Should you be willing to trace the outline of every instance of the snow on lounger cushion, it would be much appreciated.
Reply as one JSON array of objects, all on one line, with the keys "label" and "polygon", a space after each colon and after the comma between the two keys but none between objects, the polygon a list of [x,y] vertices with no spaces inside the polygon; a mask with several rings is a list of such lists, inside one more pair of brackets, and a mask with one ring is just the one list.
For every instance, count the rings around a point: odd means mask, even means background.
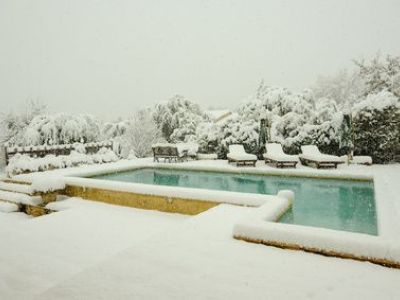
[{"label": "snow on lounger cushion", "polygon": [[337,156],[324,154],[320,152],[317,146],[313,145],[307,145],[305,146],[301,146],[301,148],[302,154],[298,155],[302,158],[313,161],[324,162],[342,162],[341,158]]},{"label": "snow on lounger cushion", "polygon": [[263,154],[264,158],[274,160],[272,161],[289,162],[296,162],[298,161],[298,157],[294,155],[288,155],[283,152],[282,147],[280,144],[276,143],[270,143],[266,144],[266,149],[267,153]]},{"label": "snow on lounger cushion", "polygon": [[257,160],[257,156],[255,155],[246,153],[243,147],[243,145],[229,145],[229,152],[227,155],[228,158],[232,160],[238,160],[255,161]]}]

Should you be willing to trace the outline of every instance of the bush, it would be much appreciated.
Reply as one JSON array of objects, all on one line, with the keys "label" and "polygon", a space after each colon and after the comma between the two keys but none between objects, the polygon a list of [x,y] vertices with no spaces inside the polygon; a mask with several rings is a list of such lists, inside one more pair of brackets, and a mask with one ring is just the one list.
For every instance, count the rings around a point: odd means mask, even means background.
[{"label": "bush", "polygon": [[389,92],[383,91],[382,92],[367,96],[366,99],[355,106],[354,118],[355,152],[356,155],[370,155],[375,163],[385,163],[392,162],[400,150],[400,106],[399,99]]}]

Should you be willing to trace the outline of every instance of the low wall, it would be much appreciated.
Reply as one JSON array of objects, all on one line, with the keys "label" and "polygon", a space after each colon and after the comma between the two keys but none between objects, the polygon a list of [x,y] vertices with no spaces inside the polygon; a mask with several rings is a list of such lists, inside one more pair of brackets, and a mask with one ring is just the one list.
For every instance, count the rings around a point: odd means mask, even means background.
[{"label": "low wall", "polygon": [[189,215],[196,215],[218,205],[220,203],[208,201],[188,199],[153,195],[141,194],[137,193],[116,191],[96,188],[67,185],[65,191],[65,195],[73,197],[80,197],[86,199],[112,204],[150,210],[156,210],[171,213],[177,213]]}]

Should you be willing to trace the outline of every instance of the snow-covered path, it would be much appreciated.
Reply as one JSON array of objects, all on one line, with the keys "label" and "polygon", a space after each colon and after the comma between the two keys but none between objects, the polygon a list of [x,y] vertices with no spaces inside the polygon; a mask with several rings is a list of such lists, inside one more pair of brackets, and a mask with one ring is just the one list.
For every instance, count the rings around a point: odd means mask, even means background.
[{"label": "snow-covered path", "polygon": [[232,239],[232,225],[252,209],[225,205],[221,205],[186,221],[150,239],[146,239],[139,247],[132,247],[108,260],[86,270],[79,274],[39,295],[37,299],[227,299],[276,299],[280,298],[303,299],[315,298],[320,299],[395,299],[400,297],[398,286],[400,279],[400,271],[366,263],[328,257],[296,251],[286,250],[243,242]]}]

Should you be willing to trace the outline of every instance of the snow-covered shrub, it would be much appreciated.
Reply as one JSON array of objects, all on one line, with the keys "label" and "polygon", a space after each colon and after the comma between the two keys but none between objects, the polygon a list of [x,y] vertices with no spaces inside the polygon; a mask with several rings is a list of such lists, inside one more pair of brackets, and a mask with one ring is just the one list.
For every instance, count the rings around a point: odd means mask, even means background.
[{"label": "snow-covered shrub", "polygon": [[111,150],[106,148],[102,148],[95,154],[86,154],[72,151],[70,155],[59,155],[61,156],[48,155],[42,158],[33,158],[27,155],[17,154],[11,158],[5,170],[9,176],[25,173],[44,171],[61,168],[74,167],[85,164],[86,165],[114,162],[118,160],[117,155]]},{"label": "snow-covered shrub", "polygon": [[85,154],[86,152],[86,148],[84,144],[80,143],[74,143],[73,146],[74,150],[79,153]]},{"label": "snow-covered shrub", "polygon": [[198,124],[202,121],[203,115],[198,105],[188,100],[182,96],[176,95],[166,102],[157,104],[153,113],[154,120],[160,129],[165,140],[169,142],[185,141],[185,142],[193,140],[196,130]]},{"label": "snow-covered shrub", "polygon": [[103,147],[97,152],[98,153],[91,156],[99,158],[98,159],[98,163],[107,163],[117,161],[118,159],[117,155],[111,150],[107,148]]},{"label": "snow-covered shrub", "polygon": [[95,118],[89,115],[61,114],[56,114],[50,115],[46,114],[37,116],[32,119],[29,124],[24,130],[21,136],[15,140],[15,143],[19,145],[42,145],[46,144],[51,145],[62,144],[95,142],[99,140],[100,134],[100,124]]},{"label": "snow-covered shrub", "polygon": [[391,93],[386,91],[382,91],[376,94],[370,94],[364,100],[354,106],[353,112],[355,143],[355,154],[362,155],[368,155],[372,157],[374,162],[385,163],[392,161],[395,155],[400,152],[400,99]]},{"label": "snow-covered shrub", "polygon": [[213,122],[201,122],[196,129],[196,141],[199,146],[199,151],[202,153],[212,153],[219,152],[221,146],[221,142],[223,137],[223,133],[222,126]]},{"label": "snow-covered shrub", "polygon": [[129,125],[124,135],[121,136],[117,141],[121,144],[122,148],[122,157],[128,157],[131,153],[136,157],[146,157],[152,155],[152,150],[151,146],[156,143],[164,141],[161,136],[161,132],[154,120],[150,111],[148,110],[141,110],[136,113],[133,118],[129,121]]},{"label": "snow-covered shrub", "polygon": [[219,153],[225,156],[228,150],[229,144],[243,144],[245,148],[248,152],[256,154],[258,151],[259,125],[259,122],[254,120],[244,120],[237,117],[224,124],[222,130],[223,137],[221,143],[222,148],[219,150],[223,153]]}]

